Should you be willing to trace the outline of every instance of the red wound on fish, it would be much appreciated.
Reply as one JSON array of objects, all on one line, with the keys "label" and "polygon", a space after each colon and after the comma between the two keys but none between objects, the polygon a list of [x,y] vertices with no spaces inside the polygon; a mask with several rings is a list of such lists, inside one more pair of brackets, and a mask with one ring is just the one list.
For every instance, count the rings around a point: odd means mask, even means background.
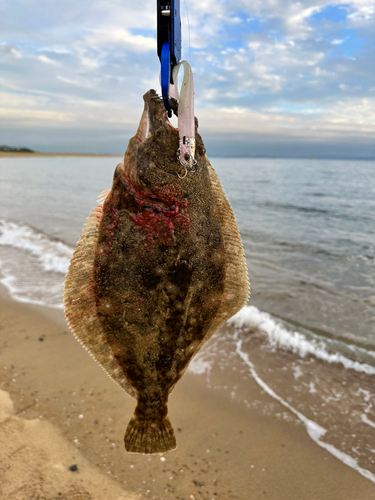
[{"label": "red wound on fish", "polygon": [[[175,243],[175,232],[178,228],[184,231],[188,236],[190,233],[190,215],[184,210],[180,209],[189,206],[189,202],[185,197],[184,199],[180,186],[168,185],[155,188],[155,194],[146,196],[127,184],[127,195],[131,197],[138,210],[136,214],[129,213],[129,218],[136,224],[135,229],[143,232],[144,236],[142,240],[144,244],[144,248],[149,250],[153,245],[158,244],[166,246],[173,246]],[[112,214],[109,209],[110,218],[113,222],[106,226],[107,231],[111,231],[118,220],[117,214]]]},{"label": "red wound on fish", "polygon": [[169,246],[174,245],[175,241],[174,234],[174,227],[172,221],[162,213],[155,213],[153,210],[145,209],[138,212],[137,215],[130,214],[130,218],[138,226],[134,227],[138,230],[141,229],[146,233],[143,239],[145,246],[151,245],[154,243],[158,243],[162,245]]},{"label": "red wound on fish", "polygon": [[175,205],[179,207],[186,207],[189,203],[187,199],[183,197],[181,189],[179,186],[175,186],[170,184],[164,186],[155,188],[155,192],[158,198],[167,205],[170,206]]},{"label": "red wound on fish", "polygon": [[172,216],[173,221],[175,225],[180,227],[189,237],[190,233],[191,225],[191,220],[189,214],[185,211],[180,211],[182,212],[176,214],[176,215]]},{"label": "red wound on fish", "polygon": [[114,232],[118,225],[120,220],[120,216],[119,211],[110,201],[104,205],[103,212],[103,220],[104,222],[103,227],[103,231],[106,245],[102,248],[103,252],[107,254],[111,245],[113,241],[114,236]]}]

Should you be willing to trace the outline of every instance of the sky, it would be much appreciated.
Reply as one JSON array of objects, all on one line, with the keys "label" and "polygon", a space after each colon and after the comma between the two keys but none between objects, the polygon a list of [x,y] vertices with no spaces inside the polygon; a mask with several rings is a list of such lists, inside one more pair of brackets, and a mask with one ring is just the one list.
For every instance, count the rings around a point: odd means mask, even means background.
[{"label": "sky", "polygon": [[[209,156],[259,156],[357,158],[375,158],[375,0],[350,0],[345,2],[325,0],[297,2],[288,0],[181,0],[183,57],[192,65],[195,88],[195,113],[199,121],[199,128]],[[125,151],[129,138],[135,134],[143,106],[142,95],[152,87],[160,93],[159,75],[160,65],[156,50],[156,1],[146,0],[62,0],[0,0],[0,145],[21,146],[44,152],[75,152],[121,154]]]}]

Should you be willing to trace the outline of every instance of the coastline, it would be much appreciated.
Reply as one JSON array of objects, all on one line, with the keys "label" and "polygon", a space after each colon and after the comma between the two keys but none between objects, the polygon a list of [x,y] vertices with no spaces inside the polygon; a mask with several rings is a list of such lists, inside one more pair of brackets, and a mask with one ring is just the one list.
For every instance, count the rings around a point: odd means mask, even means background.
[{"label": "coastline", "polygon": [[[217,500],[282,499],[370,500],[375,494],[375,485],[335,458],[311,440],[303,427],[295,424],[294,420],[277,420],[252,407],[248,408],[238,400],[231,401],[223,389],[208,388],[204,377],[187,371],[170,397],[169,413],[177,438],[178,449],[162,456],[141,456],[125,453],[122,440],[126,427],[136,404],[104,372],[75,339],[66,326],[62,311],[19,303],[10,299],[5,288],[0,289],[0,312],[1,338],[0,389],[9,394],[14,407],[15,416],[5,393],[0,393],[0,415],[6,415],[0,426],[0,491],[4,498],[31,499],[29,485],[46,498],[62,493],[58,498],[86,499],[142,498],[187,500],[200,499]],[[252,379],[247,392],[247,399],[275,403]],[[217,388],[230,384],[218,374],[215,380]],[[73,459],[79,468],[75,473],[68,469]],[[28,433],[33,432],[32,440],[27,439]],[[75,490],[68,490],[73,483]]]},{"label": "coastline", "polygon": [[41,153],[37,152],[33,153],[9,152],[0,152],[0,157],[40,157],[120,157],[124,154],[111,154],[79,153]]}]

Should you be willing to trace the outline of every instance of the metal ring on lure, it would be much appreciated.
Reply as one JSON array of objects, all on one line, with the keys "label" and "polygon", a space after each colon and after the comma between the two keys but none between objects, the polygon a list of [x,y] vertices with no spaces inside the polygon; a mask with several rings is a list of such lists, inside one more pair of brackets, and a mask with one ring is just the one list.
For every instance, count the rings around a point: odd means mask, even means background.
[{"label": "metal ring on lure", "polygon": [[194,168],[197,163],[197,161],[193,158],[190,156],[191,161],[191,165],[185,161],[179,156],[178,155],[178,159],[181,165],[185,167],[186,170],[190,173],[195,173],[196,171],[196,169]]},{"label": "metal ring on lure", "polygon": [[188,172],[185,166],[183,164],[185,171],[185,173],[182,177],[177,171],[177,174],[180,179],[184,179],[187,175]]},{"label": "metal ring on lure", "polygon": [[191,168],[189,171],[191,173],[195,173],[196,171],[195,167],[197,163],[197,162],[194,158],[190,158],[192,159],[192,163]]},{"label": "metal ring on lure", "polygon": [[180,150],[179,148],[176,154],[177,158],[181,164],[184,168],[185,169],[185,173],[182,177],[177,171],[177,174],[180,179],[184,179],[187,175],[188,171],[185,164],[181,161],[180,154]]},{"label": "metal ring on lure", "polygon": [[190,154],[186,152],[185,153],[184,158],[181,158],[181,148],[179,148],[176,154],[177,158],[180,163],[185,169],[187,172],[194,173],[196,172],[196,169],[194,168],[197,163],[197,162],[194,157]]},{"label": "metal ring on lure", "polygon": [[177,153],[177,157],[180,162],[188,171],[192,173],[196,172],[195,165],[198,163],[195,159],[195,138],[194,138],[184,136],[179,142],[179,148]]}]

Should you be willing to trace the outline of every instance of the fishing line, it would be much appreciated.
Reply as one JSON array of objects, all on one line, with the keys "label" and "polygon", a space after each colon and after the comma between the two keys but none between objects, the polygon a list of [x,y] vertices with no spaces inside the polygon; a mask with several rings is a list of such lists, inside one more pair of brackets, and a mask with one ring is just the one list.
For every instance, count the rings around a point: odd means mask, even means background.
[{"label": "fishing line", "polygon": [[188,11],[187,4],[186,0],[184,0],[185,10],[186,15],[187,19],[188,31],[189,51],[189,60],[191,67],[192,65],[191,51],[190,34],[190,29],[189,16]]}]

